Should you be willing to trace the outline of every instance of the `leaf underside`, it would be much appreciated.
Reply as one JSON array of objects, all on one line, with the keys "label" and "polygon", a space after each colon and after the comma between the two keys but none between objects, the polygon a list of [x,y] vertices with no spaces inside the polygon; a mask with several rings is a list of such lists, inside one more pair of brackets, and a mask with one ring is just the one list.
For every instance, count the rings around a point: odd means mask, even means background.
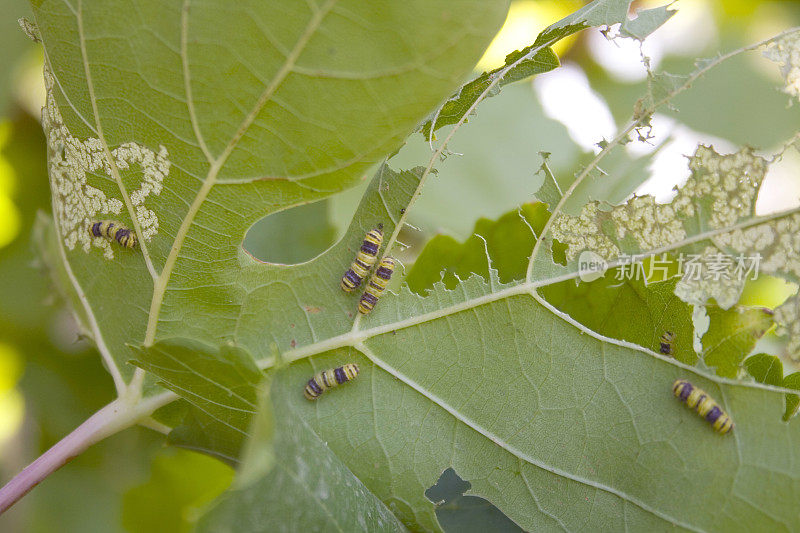
[{"label": "leaf underside", "polygon": [[[667,310],[637,324],[634,337],[624,337],[617,322],[590,328],[548,304],[547,288],[576,277],[579,252],[644,253],[666,245],[678,250],[738,243],[727,230],[763,222],[746,206],[720,221],[713,216],[714,197],[697,191],[685,194],[695,211],[669,214],[638,197],[610,212],[595,207],[582,217],[555,214],[552,234],[536,239],[549,214],[521,213],[530,232],[521,253],[494,266],[490,241],[485,263],[473,262],[480,275],[435,284],[437,261],[418,274],[426,294],[395,282],[371,315],[357,317],[357,297],[340,291],[339,280],[367,231],[382,222],[389,252],[428,170],[379,167],[343,239],[311,261],[291,266],[259,262],[240,247],[247,229],[263,215],[328,196],[351,186],[398,146],[461,81],[502,21],[507,3],[473,0],[444,7],[422,0],[377,7],[361,2],[257,2],[111,3],[101,8],[50,0],[35,3],[35,15],[45,46],[50,94],[45,114],[56,226],[66,277],[76,287],[89,329],[120,384],[131,381],[130,359],[171,390],[197,409],[176,440],[188,445],[200,429],[226,426],[231,435],[205,444],[229,459],[249,435],[251,446],[274,445],[276,459],[291,448],[307,450],[311,477],[299,476],[315,491],[323,487],[325,465],[332,465],[341,502],[355,494],[388,525],[394,517],[413,530],[438,530],[436,507],[424,494],[449,467],[471,483],[471,494],[483,497],[524,530],[576,529],[695,530],[790,528],[800,520],[794,501],[800,473],[800,428],[779,420],[785,402],[783,389],[710,375],[652,351],[662,326],[686,331],[687,309],[667,294],[638,304],[649,311],[667,301]],[[554,68],[548,45],[583,28],[625,21],[630,1],[599,0],[544,31],[530,48],[510,55],[503,71],[511,80],[534,72],[528,60]],[[721,437],[672,397],[671,383],[685,377],[714,396],[737,423],[732,435]],[[359,378],[311,403],[301,392],[313,372],[351,362],[360,364]],[[85,225],[95,217],[116,218],[134,227],[144,246],[134,252],[86,236]],[[275,434],[253,432],[250,426],[262,370],[286,365],[273,379]],[[242,519],[245,528],[258,529],[263,512],[257,492],[228,497],[207,519]],[[251,482],[280,501],[274,485],[296,487],[301,457],[294,456]],[[664,9],[629,27],[634,34],[652,30],[671,13]],[[461,115],[495,87],[480,81],[482,90],[457,93],[470,96]],[[639,208],[660,210],[655,218],[632,216]],[[741,163],[758,166],[761,160],[744,150]],[[575,229],[591,223],[598,243]],[[641,286],[622,287],[626,297],[643,294]],[[695,157],[717,162],[712,151]],[[760,185],[746,182],[744,196]],[[695,168],[698,182],[710,179]]]}]

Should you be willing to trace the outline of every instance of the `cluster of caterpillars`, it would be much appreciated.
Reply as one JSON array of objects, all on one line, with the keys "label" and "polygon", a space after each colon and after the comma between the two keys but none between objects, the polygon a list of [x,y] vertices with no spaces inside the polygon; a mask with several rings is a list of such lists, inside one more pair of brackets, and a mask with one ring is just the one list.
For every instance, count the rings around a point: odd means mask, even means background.
[{"label": "cluster of caterpillars", "polygon": [[[383,225],[379,224],[367,233],[350,267],[342,277],[340,286],[342,290],[349,293],[359,288],[374,266],[383,241]],[[310,400],[315,400],[320,397],[325,390],[347,382],[353,379],[358,375],[359,369],[355,363],[349,363],[339,367],[319,372],[307,382],[303,395]],[[395,267],[394,259],[388,256],[381,259],[375,271],[370,278],[358,304],[359,313],[366,314],[371,312],[389,283]]]},{"label": "cluster of caterpillars", "polygon": [[[378,223],[377,227],[367,233],[350,267],[345,273],[341,281],[341,288],[346,292],[351,292],[360,286],[369,273],[376,261],[383,239],[383,225]],[[391,279],[395,266],[394,259],[388,256],[381,259],[376,270],[370,278],[366,288],[359,301],[358,309],[360,313],[367,314],[371,312]]]},{"label": "cluster of caterpillars", "polygon": [[[676,397],[712,425],[713,429],[720,434],[727,434],[733,429],[734,425],[731,419],[717,403],[706,393],[685,380],[676,380],[673,385],[673,392]],[[342,278],[340,287],[346,292],[351,292],[360,286],[374,265],[383,240],[382,223],[367,233],[358,252],[351,265]],[[308,382],[304,390],[304,396],[310,400],[316,400],[327,390],[357,378],[359,367],[354,363],[349,363],[339,367],[318,372]],[[358,309],[363,315],[371,312],[389,283],[395,267],[394,259],[387,256],[380,261],[359,301]],[[117,242],[120,246],[131,249],[136,247],[138,241],[134,232],[118,222],[110,220],[92,221],[88,229],[92,236],[105,238]],[[672,331],[666,331],[660,338],[659,352],[665,355],[672,355],[675,335]]]}]

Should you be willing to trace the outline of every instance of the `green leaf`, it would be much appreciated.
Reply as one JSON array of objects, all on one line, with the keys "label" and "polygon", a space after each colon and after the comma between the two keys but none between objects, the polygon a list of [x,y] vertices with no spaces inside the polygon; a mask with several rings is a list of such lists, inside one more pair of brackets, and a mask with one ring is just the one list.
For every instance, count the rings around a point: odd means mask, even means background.
[{"label": "green leaf", "polygon": [[190,405],[180,421],[167,425],[173,428],[168,434],[166,442],[169,445],[203,453],[213,456],[231,466],[237,466],[246,436],[246,428],[233,426],[227,421],[221,421],[196,407]]},{"label": "green leaf", "polygon": [[671,331],[675,336],[672,346],[672,356],[680,362],[692,365],[698,361],[693,345],[692,308],[674,295],[674,289],[678,279],[674,278],[666,281],[646,283],[643,275],[637,269],[638,275],[633,275],[629,270],[611,269],[601,278],[594,281],[577,283],[570,281],[544,287],[541,292],[546,300],[585,326],[602,335],[631,342],[659,353],[661,346],[661,335]]},{"label": "green leaf", "polygon": [[522,50],[514,52],[507,56],[504,65],[493,70],[483,73],[477,78],[462,87],[457,94],[451,97],[422,128],[422,132],[425,138],[430,140],[434,132],[442,127],[458,123],[483,96],[486,91],[491,91],[488,96],[494,96],[503,86],[526,78],[534,75],[550,71],[561,65],[558,58],[550,48],[532,45]]},{"label": "green leaf", "polygon": [[758,382],[781,386],[783,383],[783,366],[780,360],[775,356],[769,354],[761,353],[747,358],[744,365],[748,373],[755,378]]},{"label": "green leaf", "polygon": [[427,290],[432,289],[435,283],[442,280],[448,289],[454,289],[460,280],[469,278],[472,273],[477,274],[488,280],[490,266],[497,270],[502,281],[507,282],[524,278],[527,267],[529,251],[535,242],[534,234],[540,232],[550,215],[544,203],[528,203],[494,221],[482,218],[476,223],[472,236],[461,244],[450,236],[439,235],[430,240],[420,254],[408,274],[405,281],[413,291],[422,294]]},{"label": "green leaf", "polygon": [[[358,491],[336,493],[355,501],[329,507],[334,516],[356,521],[361,514],[348,511],[358,504],[384,516],[375,496],[410,529],[438,530],[436,508],[424,492],[451,467],[483,498],[524,529],[766,529],[796,522],[794,491],[800,477],[800,461],[790,457],[800,444],[800,429],[768,414],[781,410],[786,389],[716,377],[628,342],[601,335],[554,308],[539,295],[543,288],[578,277],[574,254],[612,243],[615,258],[622,251],[652,252],[660,247],[688,248],[765,221],[753,216],[754,194],[767,162],[748,151],[725,157],[703,148],[692,161],[695,174],[671,205],[636,198],[604,215],[595,203],[578,218],[559,212],[548,220],[559,233],[517,244],[500,238],[516,273],[505,279],[487,261],[486,278],[472,276],[450,289],[438,282],[423,297],[395,280],[371,315],[356,315],[357,294],[343,294],[338,282],[368,229],[384,224],[386,254],[392,254],[407,211],[431,168],[397,172],[381,165],[342,241],[309,262],[288,266],[260,263],[240,249],[245,230],[261,215],[326,196],[353,183],[361,172],[413,128],[436,91],[449,84],[456,70],[443,67],[467,58],[432,60],[422,72],[436,72],[429,93],[417,75],[383,84],[381,96],[410,95],[408,99],[376,99],[361,78],[346,99],[325,78],[303,91],[292,84],[284,97],[308,103],[310,116],[324,105],[332,130],[263,118],[264,129],[240,138],[230,134],[250,107],[236,100],[253,88],[242,81],[245,69],[230,67],[230,78],[219,74],[232,60],[226,50],[241,48],[236,31],[224,45],[183,38],[190,49],[189,74],[199,69],[203,83],[195,121],[181,122],[186,139],[208,131],[207,157],[195,146],[149,142],[137,152],[153,175],[163,171],[196,173],[164,191],[159,230],[146,257],[113,248],[114,261],[102,263],[98,253],[69,252],[70,265],[87,287],[87,301],[103,301],[103,325],[125,331],[129,343],[153,347],[132,349],[141,365],[208,415],[255,439],[243,457],[256,473],[273,467],[263,479],[253,474],[212,514],[208,527],[231,524],[256,529],[271,520],[317,515],[321,506],[290,505],[278,515],[264,500],[293,504],[297,478],[316,488],[351,484]],[[733,436],[721,437],[673,397],[670,386],[676,378],[689,378],[716,398],[737,422]],[[121,72],[136,72],[128,58],[156,66],[159,53],[143,58],[113,49],[135,41],[136,28],[115,20],[108,26],[80,23],[79,40],[92,54],[122,55]],[[273,377],[273,432],[243,430],[253,410],[252,393],[258,371],[288,365]],[[360,378],[309,403],[301,392],[313,372],[348,362],[360,364]],[[97,143],[58,145],[67,136],[50,107],[51,176],[58,192],[73,150],[97,148]],[[555,37],[592,21],[626,16],[628,2],[599,1],[544,32]],[[435,38],[423,33],[413,45],[451,35],[443,27],[482,26],[494,11],[475,1],[461,18],[421,20]],[[168,134],[116,102],[116,129],[150,127],[153,138]],[[137,100],[127,87],[148,91],[127,80],[96,94],[93,107],[111,106],[111,94]],[[264,131],[276,122],[288,145],[309,128],[311,143],[275,156],[277,133]],[[54,72],[68,93],[77,86],[74,62],[56,58]],[[111,303],[97,296],[120,279],[147,290],[115,295]],[[364,47],[327,27],[318,37],[325,43],[336,34],[363,63]],[[566,265],[553,263],[552,243],[561,240],[571,247]],[[227,81],[245,85],[241,93],[217,92],[218,104],[206,94]],[[333,21],[358,34],[365,26],[349,12]],[[379,102],[404,118],[396,129],[385,125]],[[297,37],[297,16],[277,18],[282,33]],[[152,39],[158,18],[142,40],[173,43],[160,52],[176,61],[174,41]],[[214,20],[216,35],[238,13],[232,7]],[[379,33],[379,51],[397,44],[395,18],[388,38]],[[310,64],[330,50],[309,37]],[[351,139],[365,159],[353,162],[340,138]],[[736,178],[733,192],[721,187],[719,167]],[[372,9],[353,3],[351,11],[386,22]],[[219,142],[229,142],[224,164],[215,164]],[[58,42],[41,23],[48,54]],[[308,165],[320,174],[300,180],[296,171]],[[110,180],[90,175],[109,195],[114,189]],[[84,18],[78,13],[60,12],[65,25]],[[188,28],[205,19],[190,9]],[[157,274],[152,284],[144,258],[149,257]],[[475,37],[474,48],[488,40],[488,30]],[[326,156],[342,157],[327,167],[319,162]],[[101,35],[126,35],[110,44]],[[579,177],[599,171],[595,161]],[[769,221],[784,221],[794,213],[782,213]],[[88,69],[114,64],[108,57]],[[154,96],[152,110],[168,103]],[[104,69],[103,83],[118,81]],[[82,28],[96,28],[87,41]],[[281,164],[286,172],[266,173]],[[317,10],[302,22],[320,18]]]},{"label": "green leaf", "polygon": [[661,26],[677,12],[676,10],[670,10],[668,5],[660,7],[637,11],[637,18],[624,20],[620,27],[620,34],[624,37],[630,37],[642,41],[649,35]]},{"label": "green leaf", "polygon": [[[704,350],[703,357],[705,364],[716,369],[718,375],[734,378],[738,376],[740,369],[745,358],[753,349],[758,341],[773,325],[773,311],[763,308],[740,308],[736,307],[729,310],[723,310],[717,307],[710,307],[706,309],[710,320],[708,331],[701,337]],[[768,383],[781,386],[782,380],[782,367],[779,380],[775,381],[756,378],[761,382]],[[747,369],[751,375],[756,376],[748,365]]]},{"label": "green leaf", "polygon": [[[252,454],[241,464],[240,473],[250,477],[245,484],[239,477],[237,486],[225,494],[203,518],[199,525],[199,531],[216,532],[264,531],[405,531],[404,527],[397,519],[342,463],[303,419],[295,388],[287,386],[278,373],[274,378],[270,393],[262,394],[262,401],[249,447],[260,452]],[[274,454],[274,460],[268,460],[264,469],[263,453]],[[252,469],[264,472],[253,480]],[[275,427],[270,430],[259,426]]]},{"label": "green leaf", "polygon": [[[552,70],[560,65],[558,58],[550,47],[561,39],[587,28],[604,25],[609,26],[627,21],[627,14],[631,0],[595,0],[586,6],[542,31],[532,45],[511,53],[506,56],[504,65],[490,71],[482,73],[479,77],[466,84],[441,107],[422,127],[422,133],[426,139],[431,139],[435,131],[444,126],[458,123],[463,117],[471,112],[476,104],[487,96],[495,96],[504,85]],[[649,11],[644,15],[648,23],[632,23],[636,31],[646,31],[664,16]]]},{"label": "green leaf", "polygon": [[[120,390],[132,379],[129,345],[150,344],[159,338],[200,336],[204,326],[185,319],[187,313],[203,315],[206,311],[194,289],[201,287],[212,300],[239,301],[225,282],[249,272],[241,281],[245,286],[260,282],[265,272],[240,254],[245,231],[264,215],[328,196],[355,184],[365,172],[397,148],[426,115],[463,80],[503,20],[508,3],[473,0],[446,5],[415,0],[384,9],[351,0],[310,2],[204,2],[181,5],[150,1],[133,5],[119,1],[99,5],[43,0],[33,7],[46,52],[48,101],[44,117],[57,228],[73,283],[83,293],[82,306],[93,319],[93,333]],[[90,239],[86,225],[96,218],[115,218],[137,231],[141,249],[121,250],[100,238]],[[125,279],[124,290],[107,290],[118,285]]]},{"label": "green leaf", "polygon": [[[737,470],[740,453],[757,453],[761,442],[800,439],[800,431],[764,414],[782,409],[784,390],[726,380],[689,369],[676,361],[598,334],[558,312],[532,291],[562,280],[543,277],[504,283],[494,269],[488,269],[486,280],[474,276],[458,284],[452,292],[439,283],[423,298],[404,286],[385,296],[372,314],[352,321],[356,299],[338,289],[339,272],[329,265],[347,266],[365,231],[383,221],[387,235],[393,235],[402,208],[416,193],[422,171],[395,173],[386,166],[377,173],[343,241],[312,262],[285,268],[247,289],[247,304],[237,324],[224,322],[228,313],[210,311],[195,324],[208,335],[236,329],[238,342],[254,355],[262,369],[278,363],[270,346],[276,345],[283,361],[292,363],[281,378],[294,396],[300,419],[306,421],[342,462],[411,529],[438,529],[435,508],[423,493],[450,466],[473,485],[473,494],[485,498],[525,530],[562,522],[567,528],[592,522],[595,497],[600,494],[605,505],[627,510],[610,518],[617,527],[656,527],[671,523],[698,530],[744,523],[757,527],[772,519],[788,521],[787,508],[764,498],[763,470],[785,467],[754,461],[744,474]],[[736,438],[724,440],[671,396],[671,383],[686,376],[717,398],[736,420]],[[698,470],[732,476],[716,486],[723,487],[737,475],[746,477],[747,498],[769,508],[766,517],[721,516],[712,509],[736,505],[728,491],[707,492],[708,478],[687,489],[681,473],[687,464]],[[357,381],[312,403],[302,399],[302,387],[314,371],[356,361],[363,370]],[[507,246],[514,264],[524,266],[531,242]],[[638,331],[654,349],[666,323]],[[566,498],[587,504],[560,510],[557,502]],[[678,325],[679,341],[689,343],[691,327]],[[257,308],[261,327],[247,330]],[[531,514],[532,489],[542,511]],[[560,487],[548,495],[529,487]],[[672,296],[672,286],[662,295],[688,310]],[[785,469],[787,484],[800,473]],[[487,404],[504,410],[500,419]],[[635,472],[620,479],[619,470]],[[282,292],[285,282],[295,290]],[[614,440],[613,453],[605,444]]]},{"label": "green leaf", "polygon": [[[263,375],[247,352],[231,345],[223,345],[218,350],[198,341],[187,339],[172,339],[159,342],[151,347],[133,349],[136,358],[131,362],[158,377],[163,386],[186,399],[213,420],[229,428],[234,435],[245,436],[252,416],[256,411],[256,389]],[[200,423],[203,419],[194,419],[192,426]]]},{"label": "green leaf", "polygon": [[[800,406],[800,395],[792,394],[786,394],[786,407],[783,419],[787,421],[796,415]],[[783,383],[784,387],[797,390],[800,390],[800,372],[796,372],[785,377]]]},{"label": "green leaf", "polygon": [[[800,429],[780,423],[777,416],[764,416],[783,408],[782,393],[704,376],[674,362],[599,337],[566,320],[525,293],[504,297],[492,295],[504,289],[495,278],[489,285],[472,278],[453,293],[439,287],[425,300],[404,291],[381,309],[393,316],[408,309],[409,317],[361,330],[362,344],[329,352],[292,364],[286,377],[299,409],[338,457],[412,529],[434,528],[431,505],[421,494],[449,466],[472,484],[474,494],[488,500],[527,531],[562,524],[568,529],[600,520],[592,514],[600,499],[605,508],[626,510],[602,516],[606,527],[656,528],[676,524],[693,530],[788,521],[791,507],[767,494],[791,493],[790,480],[800,475],[775,454],[758,455],[741,468],[740,456],[778,439],[800,440]],[[723,439],[672,397],[670,386],[676,378],[688,378],[720,400],[736,421],[736,439]],[[357,381],[311,405],[303,405],[302,386],[314,370],[352,361],[364,368]],[[769,507],[765,514],[719,514],[715,509],[730,506],[739,498],[723,488],[736,481],[757,505]],[[786,472],[786,483],[762,477],[770,467]],[[686,464],[695,472],[697,484],[683,484]],[[457,360],[447,356],[450,344],[457,348]],[[566,509],[560,505],[564,500],[574,502]]]},{"label": "green leaf", "polygon": [[[800,371],[784,377],[783,372],[783,364],[779,358],[771,354],[760,353],[752,356],[745,360],[744,365],[750,375],[754,377],[758,382],[782,386],[785,388],[800,390]],[[787,421],[796,415],[800,404],[800,397],[796,394],[786,394],[786,406],[783,420]]]},{"label": "green leaf", "polygon": [[123,498],[122,524],[129,533],[175,533],[192,531],[192,516],[199,514],[201,509],[210,502],[229,486],[233,478],[232,470],[219,462],[196,453],[173,449],[163,452],[154,458],[150,478],[144,483],[130,489]]},{"label": "green leaf", "polygon": [[543,202],[548,204],[550,209],[554,209],[563,198],[563,194],[553,173],[548,164],[548,160],[551,154],[547,152],[540,152],[543,162],[536,174],[542,174],[543,178],[543,182],[541,187],[536,193],[536,197]]}]

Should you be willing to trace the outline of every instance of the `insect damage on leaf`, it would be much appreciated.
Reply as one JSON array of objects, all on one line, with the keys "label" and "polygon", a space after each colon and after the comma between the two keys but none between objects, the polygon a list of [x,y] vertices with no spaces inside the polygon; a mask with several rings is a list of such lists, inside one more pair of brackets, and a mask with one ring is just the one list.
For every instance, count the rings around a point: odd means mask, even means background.
[{"label": "insect damage on leaf", "polygon": [[[713,239],[716,245],[740,254],[757,255],[759,259],[759,270],[764,273],[778,276],[796,282],[800,279],[800,213],[795,213],[745,229],[739,229],[721,235]],[[776,334],[788,336],[788,352],[794,359],[800,359],[800,296],[796,295],[775,309],[775,320],[778,325]]]},{"label": "insect damage on leaf", "polygon": [[764,56],[777,63],[781,66],[781,72],[785,80],[784,92],[796,98],[800,99],[800,33],[795,32],[771,44],[764,53]]},{"label": "insect damage on leaf", "polygon": [[[47,136],[48,152],[48,165],[54,197],[54,214],[66,247],[71,251],[79,244],[87,254],[92,245],[102,249],[106,259],[113,259],[114,251],[109,241],[101,237],[93,237],[87,230],[90,221],[112,214],[118,215],[124,207],[123,201],[118,198],[107,196],[105,192],[88,184],[87,173],[102,172],[111,177],[113,171],[101,139],[92,137],[81,140],[72,135],[64,122],[53,93],[54,77],[46,65],[44,75],[47,97],[42,113],[43,128]],[[156,213],[145,206],[145,199],[150,195],[159,196],[171,165],[166,147],[160,145],[158,153],[133,142],[127,142],[110,151],[116,168],[123,171],[137,164],[141,169],[141,180],[138,188],[130,192],[130,199],[144,240],[149,241],[157,234],[159,223]]]},{"label": "insect damage on leaf", "polygon": [[[677,188],[677,194],[671,203],[658,204],[652,196],[635,196],[626,203],[603,210],[599,202],[588,202],[577,217],[559,212],[553,226],[553,238],[568,245],[567,258],[574,259],[582,250],[590,250],[608,259],[618,256],[621,250],[627,253],[639,253],[679,243],[705,226],[712,228],[723,228],[736,223],[740,218],[752,215],[758,189],[764,177],[768,164],[766,160],[754,154],[752,149],[745,148],[736,153],[727,155],[718,154],[710,147],[700,145],[688,163],[692,174],[684,186]],[[701,227],[696,229],[696,217],[700,217]]]},{"label": "insect damage on leaf", "polygon": [[796,295],[780,306],[776,308],[774,318],[778,326],[776,329],[776,334],[787,337],[788,341],[786,349],[788,354],[795,360],[800,360],[800,296]]},{"label": "insect damage on leaf", "polygon": [[605,259],[610,259],[616,257],[620,254],[620,249],[601,230],[602,219],[608,215],[599,209],[599,202],[589,202],[583,208],[579,216],[575,217],[561,213],[557,217],[552,227],[552,232],[555,239],[567,246],[566,256],[571,261],[583,250],[593,251]]},{"label": "insect damage on leaf", "polygon": [[[676,296],[686,303],[699,306],[706,305],[710,299],[714,299],[719,307],[725,310],[729,309],[739,300],[746,281],[745,277],[727,277],[711,275],[719,265],[734,265],[738,259],[721,252],[712,245],[704,249],[703,253],[691,261],[691,265],[687,264],[683,265],[684,277],[677,283],[674,291]],[[693,274],[696,273],[709,273],[708,276]]]},{"label": "insect damage on leaf", "polygon": [[41,42],[41,36],[39,32],[38,28],[35,23],[32,22],[24,17],[18,19],[18,23],[23,32],[34,42]]}]

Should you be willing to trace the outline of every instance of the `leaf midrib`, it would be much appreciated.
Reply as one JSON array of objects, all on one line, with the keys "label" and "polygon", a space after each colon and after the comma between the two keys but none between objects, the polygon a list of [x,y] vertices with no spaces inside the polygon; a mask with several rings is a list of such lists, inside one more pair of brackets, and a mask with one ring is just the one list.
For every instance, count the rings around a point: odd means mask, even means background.
[{"label": "leaf midrib", "polygon": [[[343,334],[283,352],[280,357],[282,363],[289,363],[335,349],[345,347],[353,347],[373,337],[394,331],[411,327],[459,313],[463,311],[522,294],[527,294],[541,287],[577,278],[581,273],[572,272],[559,276],[533,281],[524,281],[487,294],[419,315],[363,330],[353,329]],[[636,344],[605,337],[582,325],[575,323],[583,332],[605,342],[635,349],[669,362],[709,380],[722,384],[737,385],[783,393],[792,393],[790,389],[757,383],[745,383],[699,372],[696,368],[679,362],[671,358],[665,358]],[[718,235],[764,223],[800,212],[800,207],[761,217],[751,218],[729,227],[710,230],[669,245],[643,253],[643,255],[659,254],[683,247],[693,243],[709,239]],[[276,362],[275,358],[269,357],[257,361],[258,366],[263,370],[275,366]],[[608,269],[628,263],[624,259],[608,263]],[[556,315],[567,320],[567,316],[557,312]]]},{"label": "leaf midrib", "polygon": [[[201,187],[182,221],[161,273],[155,281],[144,342],[144,346],[151,346],[154,342],[161,306],[168,282],[185,238],[196,215],[215,183],[219,172],[238,143],[257,116],[289,74],[311,38],[319,27],[326,16],[338,0],[328,0],[325,4],[313,14],[306,28],[296,43],[292,51],[269,85],[264,90],[251,111],[244,119],[218,158],[213,160]],[[191,79],[188,63],[187,50],[182,46],[181,51],[187,94],[187,106],[191,100]],[[192,105],[190,111],[193,127],[201,145],[205,145]],[[189,0],[186,0],[182,17],[182,33],[186,32],[188,40],[188,18]],[[206,147],[206,157],[212,156]]]},{"label": "leaf midrib", "polygon": [[[76,16],[82,61],[86,78],[87,89],[95,122],[97,134],[110,168],[112,176],[119,189],[136,234],[139,246],[148,271],[154,280],[157,276],[137,217],[126,188],[123,183],[120,173],[105,137],[100,119],[89,62],[83,25],[83,0],[78,0],[78,5]],[[71,7],[69,3],[64,0],[66,4]]]}]

